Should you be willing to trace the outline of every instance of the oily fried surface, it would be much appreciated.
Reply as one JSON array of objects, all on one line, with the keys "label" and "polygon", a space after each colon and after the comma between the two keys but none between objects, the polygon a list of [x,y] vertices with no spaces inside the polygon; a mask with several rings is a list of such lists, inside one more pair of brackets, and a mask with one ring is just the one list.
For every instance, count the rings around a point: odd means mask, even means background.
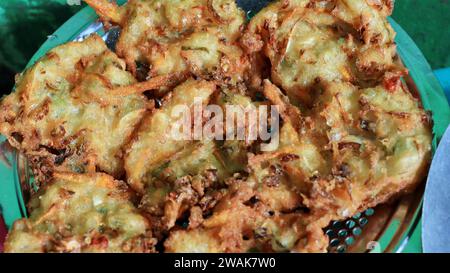
[{"label": "oily fried surface", "polygon": [[205,197],[207,189],[211,188],[212,194],[230,173],[219,153],[219,149],[213,140],[194,141],[191,134],[187,135],[188,139],[174,139],[172,125],[180,118],[173,115],[173,110],[183,104],[188,110],[193,111],[196,100],[202,105],[208,104],[216,90],[216,84],[207,81],[190,79],[177,87],[165,97],[161,108],[155,110],[144,118],[136,134],[127,151],[125,158],[125,168],[127,172],[128,182],[134,189],[143,195],[141,206],[152,218],[155,223],[155,233],[161,235],[176,225],[175,224],[191,206],[199,203]]},{"label": "oily fried surface", "polygon": [[168,94],[164,100],[161,109],[155,109],[143,119],[139,128],[125,156],[125,168],[127,172],[128,182],[135,190],[142,192],[145,185],[151,182],[154,173],[158,171],[158,168],[178,152],[192,143],[190,140],[185,141],[175,139],[172,128],[174,122],[179,120],[179,117],[173,115],[173,111],[180,105],[185,106],[189,109],[193,109],[196,98],[201,104],[206,105],[216,88],[215,84],[202,80],[198,80],[190,79],[175,88],[172,93]]},{"label": "oily fried surface", "polygon": [[52,50],[29,69],[19,76],[15,91],[3,99],[0,105],[0,130],[14,146],[29,157],[37,176],[48,176],[53,170],[68,171],[77,173],[92,172],[97,168],[117,177],[123,175],[123,164],[121,154],[121,146],[128,141],[134,128],[146,111],[148,102],[144,96],[131,94],[127,96],[110,94],[110,89],[135,83],[134,77],[125,70],[125,63],[108,49],[100,37],[94,35],[81,42],[68,43]]},{"label": "oily fried surface", "polygon": [[[323,85],[321,94],[310,111],[306,111],[302,119],[302,128],[297,133],[287,117],[280,131],[280,148],[273,152],[255,156],[251,160],[254,172],[260,177],[260,181],[286,183],[291,184],[297,192],[301,193],[303,205],[309,208],[316,217],[337,220],[344,219],[368,208],[385,202],[403,192],[411,190],[424,178],[431,156],[431,133],[427,114],[420,107],[417,100],[405,88],[402,81],[398,80],[388,89],[382,85],[374,88],[358,88],[350,83],[334,82]],[[276,87],[266,81],[265,92],[268,97],[276,97]],[[272,101],[282,101],[281,98]],[[260,168],[265,165],[270,167]]]},{"label": "oily fried surface", "polygon": [[[43,180],[50,182],[31,203],[32,218],[17,222],[8,240],[10,251],[139,251],[152,252],[155,241],[159,242],[157,249],[166,252],[327,252],[328,239],[323,230],[331,221],[344,219],[413,190],[426,174],[431,155],[430,117],[400,79],[408,72],[399,64],[394,41],[395,34],[386,18],[392,12],[393,0],[286,0],[273,2],[245,25],[244,16],[233,1],[223,0],[168,1],[156,0],[130,0],[124,7],[105,0],[87,0],[106,24],[122,27],[115,56],[96,35],[81,43],[70,43],[55,49],[19,78],[16,92],[4,99],[0,106],[0,128],[12,144],[28,156],[37,174],[46,173]],[[249,121],[244,109],[253,107],[259,123],[270,121],[258,106],[276,106],[280,117],[279,129],[269,126],[270,135],[280,142],[264,147],[269,141],[260,137],[253,140],[249,123],[238,124],[238,119]],[[196,117],[197,106],[215,106],[226,117],[232,105],[244,111],[229,120],[238,127],[232,133],[211,128],[214,137],[195,134],[195,128],[216,119],[226,122],[219,114],[202,112]],[[138,198],[134,208],[125,187],[108,176],[93,173],[102,171],[125,179]],[[184,109],[194,118],[180,125]],[[60,170],[72,172],[93,172],[86,175],[60,174]],[[84,218],[82,222],[72,223],[74,218]]]},{"label": "oily fried surface", "polygon": [[250,252],[284,252],[288,251],[305,252],[325,252],[328,245],[328,238],[322,231],[320,226],[309,220],[310,216],[301,212],[294,211],[290,212],[282,212],[271,208],[269,204],[259,198],[268,189],[261,189],[254,179],[234,179],[227,180],[229,186],[224,195],[215,207],[210,217],[204,219],[198,211],[202,211],[200,207],[193,207],[190,212],[189,225],[186,229],[181,229],[173,231],[165,242],[166,251],[171,252]]},{"label": "oily fried surface", "polygon": [[[157,238],[169,237],[164,244],[166,252],[228,252],[271,251],[322,252],[326,251],[328,241],[321,229],[326,224],[309,212],[303,212],[306,208],[303,203],[302,190],[306,193],[309,189],[302,181],[320,171],[326,163],[315,146],[301,139],[289,120],[300,118],[298,110],[285,99],[286,114],[282,113],[285,124],[282,129],[280,149],[272,153],[263,154],[258,150],[259,142],[228,140],[219,141],[207,140],[174,140],[171,134],[171,126],[175,121],[171,113],[174,108],[181,103],[192,108],[194,97],[201,98],[201,104],[212,103],[224,107],[228,104],[246,106],[253,103],[252,98],[235,90],[222,89],[211,82],[191,79],[175,88],[172,93],[168,94],[161,107],[148,115],[143,121],[128,149],[125,161],[129,184],[143,195],[140,206],[149,216],[153,224],[153,232]],[[281,177],[282,167],[289,168],[289,176]]]},{"label": "oily fried surface", "polygon": [[152,238],[148,221],[139,212],[130,201],[131,196],[125,183],[118,181],[107,175],[98,173],[94,174],[82,175],[67,173],[55,173],[52,181],[47,185],[30,201],[31,213],[30,218],[20,220],[15,223],[7,238],[5,245],[5,252],[154,252],[154,247],[156,240]]},{"label": "oily fried surface", "polygon": [[[298,159],[285,166],[281,164],[285,176],[297,175],[293,181],[302,181],[300,186],[305,205],[315,213],[335,220],[348,217],[359,211],[386,201],[402,192],[413,188],[423,179],[430,160],[431,131],[427,115],[416,100],[402,83],[399,77],[406,71],[397,64],[394,40],[395,33],[385,18],[392,13],[393,1],[371,1],[331,0],[317,1],[300,0],[296,1],[276,1],[264,9],[251,20],[241,41],[248,53],[268,59],[271,65],[271,78],[289,98],[277,99],[275,86],[265,83],[264,92],[273,103],[280,105],[288,101],[301,108],[302,119],[287,118],[294,127],[293,121],[300,120],[299,141],[310,145],[311,152],[301,148],[299,153],[292,152]],[[281,133],[281,144],[289,126],[285,118]],[[283,151],[283,143],[275,155]],[[305,166],[309,166],[314,173],[308,172]],[[286,111],[285,116],[291,115],[292,111]]]},{"label": "oily fried surface", "polygon": [[395,33],[387,21],[386,16],[392,12],[392,1],[346,0],[297,0],[295,1],[276,1],[264,9],[251,20],[241,40],[247,51],[253,54],[261,54],[268,58],[271,64],[271,77],[273,82],[283,88],[295,106],[302,103],[310,106],[320,83],[341,80],[363,85],[372,84],[387,72],[391,72],[399,74],[403,72],[394,62],[396,54],[394,41]]},{"label": "oily fried surface", "polygon": [[167,0],[130,0],[126,5],[119,7],[109,4],[107,0],[100,1],[86,0],[99,14],[103,20],[119,25],[122,29],[116,48],[118,55],[124,58],[129,68],[133,73],[141,78],[150,78],[158,75],[177,74],[191,74],[204,77],[219,79],[228,83],[235,83],[243,80],[243,73],[246,67],[246,59],[240,47],[235,45],[245,21],[245,17],[243,11],[239,9],[233,0],[197,0],[191,1]]}]

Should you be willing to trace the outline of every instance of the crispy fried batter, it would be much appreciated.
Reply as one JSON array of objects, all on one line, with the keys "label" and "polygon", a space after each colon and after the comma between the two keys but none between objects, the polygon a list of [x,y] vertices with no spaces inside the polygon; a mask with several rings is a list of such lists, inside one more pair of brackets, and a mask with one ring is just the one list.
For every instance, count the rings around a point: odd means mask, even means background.
[{"label": "crispy fried batter", "polygon": [[[411,190],[423,179],[431,157],[431,133],[427,116],[416,100],[405,88],[399,78],[393,79],[384,79],[389,83],[390,89],[380,86],[373,88],[359,89],[350,83],[333,82],[322,85],[323,93],[319,96],[307,118],[308,121],[300,131],[296,131],[290,122],[290,117],[284,114],[284,124],[281,129],[279,149],[271,153],[264,153],[250,158],[250,165],[260,183],[277,181],[292,187],[302,194],[303,202],[318,218],[323,217],[336,220],[344,219],[356,213],[385,202],[403,192]],[[266,82],[265,94],[273,103],[281,105],[280,109],[290,109],[291,105],[272,89],[276,87]],[[277,193],[269,196],[276,197]],[[288,200],[285,196],[282,200]]]},{"label": "crispy fried batter", "polygon": [[378,1],[325,0],[321,1],[299,0],[297,1],[276,1],[264,9],[252,19],[241,41],[244,47],[249,53],[265,55],[271,62],[271,75],[273,82],[282,87],[295,105],[301,103],[310,105],[316,93],[314,92],[318,83],[339,80],[367,84],[382,77],[387,70],[402,73],[401,69],[394,64],[395,50],[394,38],[395,34],[385,18],[391,11],[384,1],[379,5],[373,3]]},{"label": "crispy fried batter", "polygon": [[87,1],[98,13],[105,20],[119,25],[123,28],[117,45],[117,53],[126,60],[128,67],[135,75],[139,74],[139,70],[146,67],[149,69],[147,78],[161,75],[190,73],[194,75],[209,78],[213,77],[228,83],[235,83],[243,80],[244,72],[247,65],[246,57],[236,42],[245,21],[244,12],[237,7],[235,2],[231,0],[197,0],[193,1],[163,0],[132,0],[122,7],[115,7],[106,0]]},{"label": "crispy fried batter", "polygon": [[152,238],[149,223],[130,202],[130,194],[125,183],[116,180],[105,174],[98,174],[81,175],[69,173],[55,173],[52,181],[45,186],[30,202],[31,210],[31,215],[29,219],[23,219],[16,222],[8,236],[5,245],[5,252],[155,252],[154,247],[157,239]]},{"label": "crispy fried batter", "polygon": [[[327,252],[328,238],[322,230],[333,220],[341,220],[414,189],[424,179],[431,156],[431,133],[429,117],[400,79],[407,71],[398,64],[393,31],[386,18],[392,12],[393,0],[289,0],[275,1],[253,18],[244,32],[244,15],[232,0],[197,0],[193,1],[131,0],[121,7],[106,0],[87,0],[105,22],[119,25],[122,29],[116,51],[123,61],[108,50],[100,38],[94,35],[82,43],[70,43],[53,50],[19,78],[16,92],[4,99],[0,106],[0,129],[12,144],[27,155],[36,174],[44,173],[51,182],[31,203],[31,219],[18,221],[8,238],[7,250],[48,252],[139,251],[152,252],[156,237],[168,252]],[[187,128],[178,122],[184,110],[196,112],[196,105],[213,104],[227,114],[231,105],[244,109],[261,106],[277,106],[281,117],[279,129],[270,133],[279,139],[279,145],[270,151],[262,148],[263,139],[251,139],[249,124],[240,125],[237,119],[248,121],[246,110],[231,119],[239,127],[233,133],[214,129],[218,140],[194,137],[191,129],[219,117],[200,114],[201,120],[188,119]],[[125,170],[127,182],[140,198],[139,209],[133,208],[126,187],[106,175],[94,174],[97,169],[118,176]],[[157,97],[164,95],[162,102],[151,108],[141,93]],[[58,170],[77,172],[93,172],[87,175],[62,174]],[[243,140],[226,138],[237,135],[244,131]],[[149,223],[139,214],[142,210]],[[125,72],[125,62],[131,73]]]},{"label": "crispy fried batter", "polygon": [[[143,194],[143,198],[140,206],[151,215],[155,217],[159,230],[154,230],[158,234],[163,230],[168,230],[173,227],[178,219],[193,206],[199,203],[205,196],[207,188],[224,180],[224,177],[229,176],[228,170],[220,156],[214,141],[193,141],[191,134],[187,135],[186,140],[173,138],[173,124],[180,119],[172,113],[179,105],[184,106],[193,111],[195,100],[204,105],[209,102],[216,87],[214,83],[201,80],[190,79],[174,89],[172,93],[168,94],[161,108],[156,109],[145,118],[137,131],[134,139],[131,143],[125,158],[125,167],[127,171],[128,182],[134,189]],[[187,124],[194,124],[194,119]]]},{"label": "crispy fried batter", "polygon": [[109,92],[112,88],[135,83],[135,79],[126,71],[124,62],[108,49],[100,37],[94,35],[82,42],[70,43],[55,48],[19,77],[15,92],[3,99],[0,106],[0,130],[14,146],[31,158],[36,163],[33,167],[44,175],[49,175],[48,170],[72,171],[77,173],[92,172],[97,168],[117,177],[123,173],[123,164],[121,156],[121,147],[128,141],[135,126],[140,120],[148,107],[146,98],[140,95],[118,96]]},{"label": "crispy fried batter", "polygon": [[[299,212],[283,213],[272,209],[255,197],[255,191],[258,186],[256,182],[250,180],[234,180],[223,197],[215,208],[212,215],[203,221],[200,227],[187,230],[178,230],[171,232],[170,237],[165,241],[166,252],[247,252],[251,251],[278,252],[294,251],[299,252],[325,252],[329,241],[322,231],[321,227],[310,221],[310,217]],[[257,200],[252,203],[252,199]]]},{"label": "crispy fried batter", "polygon": [[[157,225],[165,230],[168,230],[175,226],[175,222],[183,217],[183,215],[196,205],[200,205],[203,199],[207,197],[210,191],[214,191],[222,186],[225,177],[229,176],[226,170],[217,154],[215,144],[211,141],[193,144],[189,147],[185,148],[171,157],[153,173],[152,182],[145,184],[145,193],[141,202],[141,208],[153,216],[156,216],[160,220],[154,220],[161,223]],[[208,207],[203,207],[205,211],[211,209]],[[159,234],[161,231],[154,230]]]},{"label": "crispy fried batter", "polygon": [[85,2],[93,8],[95,9],[95,10],[102,19],[106,21],[109,21],[116,24],[121,24],[125,19],[125,10],[119,7],[115,2],[111,2],[107,0],[85,0]]},{"label": "crispy fried batter", "polygon": [[303,120],[298,127],[292,124],[300,119],[293,118],[289,101],[272,85],[264,82],[264,94],[274,104],[279,105],[284,123],[281,133],[291,127],[296,128],[290,130],[298,141],[308,143],[315,154],[302,149],[290,152],[300,159],[304,157],[310,162],[318,162],[319,171],[306,173],[302,167],[291,163],[289,170],[279,162],[286,148],[282,143],[276,152],[254,156],[252,161],[257,168],[252,168],[263,182],[271,167],[260,169],[261,165],[277,166],[283,170],[283,178],[297,174],[291,181],[302,184],[301,190],[304,204],[316,214],[336,220],[346,218],[357,212],[386,201],[402,192],[413,188],[422,180],[430,159],[431,133],[427,115],[401,82],[400,77],[405,70],[395,64],[396,54],[394,40],[395,34],[386,18],[392,11],[392,1],[364,1],[336,0],[314,1],[300,0],[296,1],[278,1],[270,5],[252,19],[241,41],[246,51],[254,55],[262,54],[271,61],[271,79],[281,87],[294,105],[300,106]]},{"label": "crispy fried batter", "polygon": [[179,120],[179,116],[173,116],[175,109],[180,106],[184,106],[193,109],[196,98],[203,104],[207,104],[216,87],[214,83],[201,80],[190,79],[174,89],[172,93],[168,94],[163,105],[160,109],[156,109],[142,120],[140,127],[125,156],[125,168],[127,172],[128,182],[133,188],[139,192],[143,193],[146,184],[151,183],[153,173],[179,151],[193,143],[190,140],[182,141],[178,140],[172,135],[174,122]]},{"label": "crispy fried batter", "polygon": [[314,110],[315,125],[313,129],[328,137],[329,141],[327,148],[331,154],[332,176],[328,177],[321,176],[315,181],[308,204],[312,208],[332,215],[332,219],[342,219],[350,216],[358,212],[385,202],[403,192],[412,190],[425,176],[431,156],[431,141],[432,137],[430,127],[426,113],[420,108],[418,102],[404,87],[399,78],[395,86],[389,90],[381,86],[373,88],[359,89],[348,83],[331,83],[324,86],[324,93]]}]

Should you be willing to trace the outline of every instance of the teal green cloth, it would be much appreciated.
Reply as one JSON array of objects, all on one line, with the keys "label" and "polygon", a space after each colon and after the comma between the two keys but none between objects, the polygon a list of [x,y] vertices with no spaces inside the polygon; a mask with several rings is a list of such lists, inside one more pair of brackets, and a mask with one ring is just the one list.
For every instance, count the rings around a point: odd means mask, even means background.
[{"label": "teal green cloth", "polygon": [[69,5],[67,0],[0,0],[0,35],[1,39],[0,48],[0,65],[14,72],[19,72],[23,69],[30,58],[39,47],[46,40],[48,35],[52,34],[56,29],[81,8],[85,5]]},{"label": "teal green cloth", "polygon": [[395,2],[395,7],[393,17],[412,38],[424,54],[433,69],[450,67],[450,1],[446,0],[399,0]]}]

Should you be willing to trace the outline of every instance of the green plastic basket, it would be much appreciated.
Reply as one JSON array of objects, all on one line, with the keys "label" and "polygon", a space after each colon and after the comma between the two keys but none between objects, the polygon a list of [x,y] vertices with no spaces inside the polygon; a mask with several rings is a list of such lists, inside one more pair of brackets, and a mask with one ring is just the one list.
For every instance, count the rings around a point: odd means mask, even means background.
[{"label": "green plastic basket", "polygon": [[[389,20],[397,33],[396,41],[398,46],[398,52],[405,66],[409,69],[410,75],[407,80],[409,86],[414,85],[414,88],[420,95],[424,108],[432,113],[434,123],[433,128],[434,137],[433,142],[433,153],[450,122],[450,109],[443,91],[439,83],[435,77],[428,63],[419,49],[403,29],[391,19]],[[399,201],[396,206],[410,204],[407,211],[403,213],[401,218],[397,218],[399,210],[391,211],[391,215],[385,215],[379,219],[386,222],[384,227],[379,230],[376,236],[376,243],[368,246],[374,252],[401,251],[420,220],[423,189],[419,189],[415,195],[406,197]],[[19,180],[17,154],[13,151],[2,150],[5,156],[4,161],[10,164],[0,163],[1,180],[0,185],[0,207],[6,224],[9,228],[15,220],[27,216],[26,209]],[[74,40],[97,21],[98,17],[90,7],[86,7],[76,14],[58,29],[41,47],[31,59],[27,66],[32,64],[51,49],[66,42]],[[336,232],[347,231],[346,236],[342,236],[344,241],[355,227],[345,226],[346,222],[334,223],[340,230]],[[367,251],[366,241],[363,246],[353,247],[353,251]],[[95,25],[97,34],[104,35],[103,29]],[[370,222],[373,213],[370,209],[366,214]],[[379,214],[384,211],[385,206],[374,210]],[[118,0],[118,4],[123,4],[126,0]],[[358,221],[363,216],[353,218]],[[397,219],[408,219],[408,221],[401,221]],[[252,10],[247,14],[255,14]],[[2,142],[6,139],[0,136]]]}]

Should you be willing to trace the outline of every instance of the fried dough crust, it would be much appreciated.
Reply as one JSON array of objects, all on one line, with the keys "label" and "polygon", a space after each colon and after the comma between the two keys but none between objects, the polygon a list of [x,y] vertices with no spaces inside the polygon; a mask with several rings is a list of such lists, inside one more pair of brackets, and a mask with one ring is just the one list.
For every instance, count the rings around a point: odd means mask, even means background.
[{"label": "fried dough crust", "polygon": [[405,71],[395,64],[396,48],[394,42],[395,33],[389,24],[386,17],[390,14],[392,7],[389,1],[375,1],[327,0],[321,1],[305,0],[295,1],[275,1],[256,15],[250,22],[245,33],[240,41],[249,53],[264,55],[271,62],[271,75],[272,81],[283,89],[289,97],[294,105],[302,104],[311,105],[319,83],[341,80],[365,85],[377,80],[387,72],[401,74]]},{"label": "fried dough crust", "polygon": [[213,78],[228,83],[242,82],[247,64],[246,56],[236,41],[245,22],[244,12],[238,8],[235,2],[231,0],[197,0],[191,1],[167,0],[132,0],[122,7],[113,6],[106,0],[100,1],[89,0],[85,1],[94,8],[103,20],[119,25],[122,29],[116,48],[118,55],[124,58],[130,71],[147,79],[160,75],[177,74],[189,74],[209,79]]},{"label": "fried dough crust", "polygon": [[38,179],[43,180],[55,170],[79,173],[94,172],[97,168],[119,178],[124,173],[121,147],[128,142],[134,129],[148,108],[147,99],[141,95],[118,96],[108,93],[113,88],[135,83],[134,77],[126,71],[124,62],[108,49],[100,37],[94,35],[81,42],[69,43],[55,48],[19,76],[15,91],[3,99],[0,105],[0,132],[8,138],[11,144],[29,157]]},{"label": "fried dough crust", "polygon": [[167,252],[179,252],[183,253],[190,252],[198,253],[205,252],[209,253],[224,252],[326,252],[328,244],[328,238],[322,231],[320,226],[310,220],[309,216],[300,212],[284,213],[273,209],[264,202],[258,199],[259,192],[264,191],[258,188],[258,183],[250,177],[249,179],[235,179],[229,181],[230,185],[225,194],[214,209],[212,215],[205,219],[201,218],[199,226],[190,226],[186,229],[173,230],[164,245]]},{"label": "fried dough crust", "polygon": [[155,252],[154,247],[157,239],[152,238],[149,223],[145,217],[135,208],[130,200],[132,196],[125,183],[114,179],[108,175],[99,173],[93,174],[54,173],[53,179],[31,200],[30,205],[31,214],[29,218],[16,221],[6,240],[5,247],[5,252],[107,252]]},{"label": "fried dough crust", "polygon": [[420,106],[418,102],[398,79],[394,86],[387,88],[383,86],[360,89],[348,83],[331,83],[324,86],[324,93],[314,111],[314,118],[313,130],[322,135],[326,135],[329,141],[326,147],[328,151],[331,164],[331,177],[320,176],[315,180],[311,193],[311,198],[308,202],[309,206],[321,213],[331,214],[333,219],[343,219],[366,209],[388,201],[393,198],[412,190],[424,179],[431,160],[431,145],[432,137],[428,115]]},{"label": "fried dough crust", "polygon": [[180,106],[184,106],[192,110],[197,99],[203,105],[207,104],[216,88],[215,84],[207,81],[190,79],[175,88],[172,93],[168,94],[165,99],[161,108],[155,109],[144,118],[127,150],[125,157],[125,168],[127,172],[128,182],[135,190],[142,193],[146,184],[151,183],[152,175],[157,169],[178,152],[179,152],[194,142],[187,140],[188,141],[177,140],[173,134],[175,122],[181,119],[176,113],[176,108]]},{"label": "fried dough crust", "polygon": [[[107,27],[113,24],[122,27],[117,47],[118,59],[95,35],[82,43],[72,43],[55,49],[19,78],[17,91],[1,102],[0,129],[12,143],[28,156],[37,173],[45,173],[51,182],[30,205],[32,209],[32,219],[17,222],[8,240],[10,251],[87,252],[152,252],[157,239],[164,252],[326,252],[329,241],[323,230],[331,221],[342,220],[413,190],[425,177],[431,157],[432,134],[430,117],[400,79],[408,72],[399,64],[394,41],[395,34],[387,20],[393,9],[393,0],[289,0],[275,1],[255,16],[246,27],[243,14],[232,0],[165,1],[157,0],[131,0],[122,7],[106,0],[86,0],[97,12]],[[268,149],[262,147],[268,140],[250,138],[250,129],[240,123],[236,131],[217,133],[222,139],[196,138],[194,127],[207,124],[214,117],[201,115],[199,120],[188,120],[186,129],[178,123],[185,110],[193,115],[199,105],[215,105],[226,115],[232,105],[242,110],[253,106],[261,119],[258,106],[276,106],[280,116],[279,130],[268,128],[273,138],[280,140]],[[97,169],[119,177],[125,169],[127,182],[139,197],[138,208],[133,208],[125,186],[106,175],[94,174]],[[106,203],[123,221],[119,228],[96,208],[98,201]],[[230,120],[235,124],[249,118],[242,112]],[[93,206],[80,209],[77,202],[82,198]],[[86,175],[60,174],[59,170],[75,172],[93,172]],[[98,198],[99,192],[108,194],[109,202]],[[87,219],[82,223],[71,224],[75,217]],[[235,139],[239,132],[244,132],[242,141]],[[145,97],[156,99],[150,105]]]},{"label": "fried dough crust", "polygon": [[[276,151],[253,156],[249,164],[259,181],[273,184],[273,180],[288,185],[301,194],[303,204],[318,218],[341,220],[390,200],[398,195],[412,190],[423,180],[431,158],[431,144],[432,138],[428,116],[419,104],[399,79],[392,86],[392,79],[388,79],[389,89],[383,86],[360,89],[350,83],[338,82],[327,83],[322,86],[323,91],[310,112],[305,112],[301,129],[297,132],[292,125],[289,117],[286,113],[280,133],[280,145]],[[274,104],[281,105],[280,109],[288,109],[293,107],[275,86],[266,81],[265,92]]]}]

